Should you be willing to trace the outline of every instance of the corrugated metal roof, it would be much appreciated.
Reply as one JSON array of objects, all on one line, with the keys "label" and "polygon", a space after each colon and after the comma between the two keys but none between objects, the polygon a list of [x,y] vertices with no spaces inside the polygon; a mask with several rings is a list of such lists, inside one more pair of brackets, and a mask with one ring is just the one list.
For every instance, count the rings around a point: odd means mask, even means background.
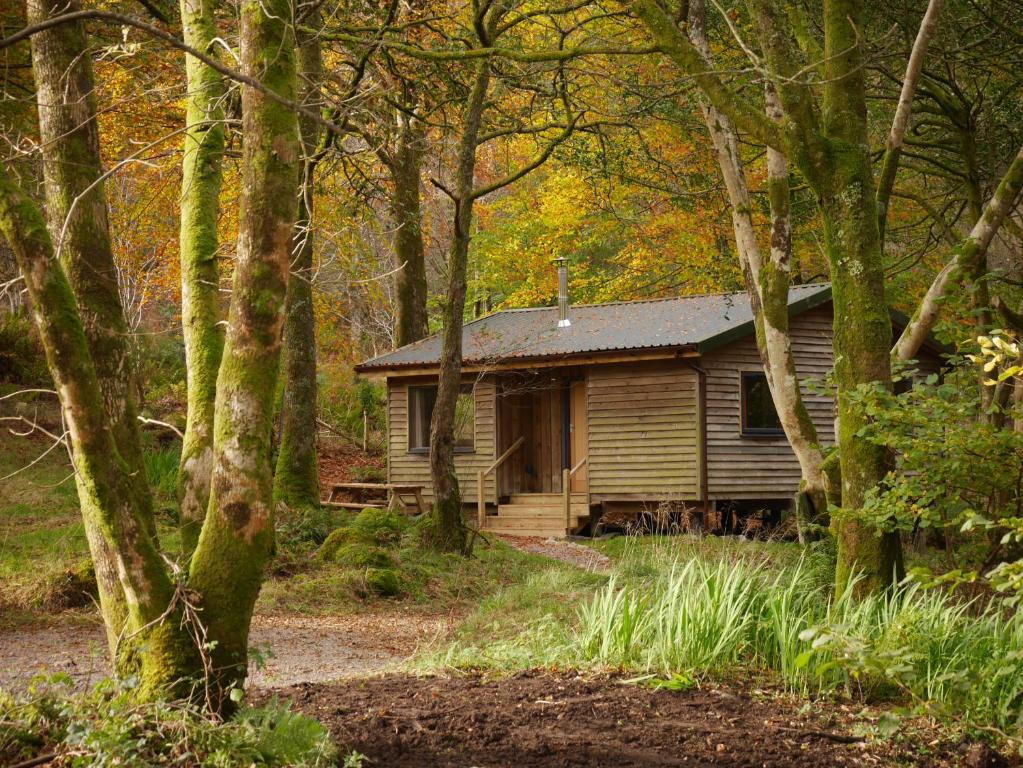
[{"label": "corrugated metal roof", "polygon": [[[691,348],[703,352],[751,332],[753,317],[748,293],[742,292],[573,306],[569,308],[570,328],[557,328],[558,312],[556,307],[503,310],[468,323],[463,328],[463,364],[493,364],[498,362],[661,348]],[[435,335],[362,363],[356,369],[362,371],[436,365],[440,359],[441,335]],[[828,301],[831,297],[829,284],[811,284],[791,288],[789,298],[790,312],[799,312]]]}]

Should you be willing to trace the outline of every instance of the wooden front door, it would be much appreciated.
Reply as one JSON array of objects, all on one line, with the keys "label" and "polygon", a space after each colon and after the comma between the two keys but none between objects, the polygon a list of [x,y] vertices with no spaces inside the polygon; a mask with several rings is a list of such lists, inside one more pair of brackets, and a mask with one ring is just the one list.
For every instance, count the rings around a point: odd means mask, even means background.
[{"label": "wooden front door", "polygon": [[[574,467],[580,460],[588,454],[587,411],[587,392],[586,379],[571,381],[570,398],[570,468]],[[588,466],[584,465],[573,476],[571,480],[571,491],[581,493],[586,491]]]}]

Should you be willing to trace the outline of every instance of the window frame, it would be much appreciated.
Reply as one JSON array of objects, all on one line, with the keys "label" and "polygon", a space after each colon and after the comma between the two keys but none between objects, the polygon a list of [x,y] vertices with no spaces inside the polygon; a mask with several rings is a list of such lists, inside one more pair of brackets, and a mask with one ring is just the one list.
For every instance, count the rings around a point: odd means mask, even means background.
[{"label": "window frame", "polygon": [[[760,380],[767,386],[767,376],[763,370],[750,369],[750,370],[739,370],[739,404],[740,412],[739,417],[740,435],[743,437],[761,439],[777,439],[786,437],[784,430],[780,425],[780,415],[778,427],[751,427],[747,425],[748,409],[747,381]],[[772,398],[772,408],[774,406]]]},{"label": "window frame", "polygon": [[[412,446],[413,428],[413,390],[434,390],[434,405],[436,401],[436,393],[440,385],[425,383],[423,384],[410,384],[406,386],[406,444],[408,454],[424,456],[429,456],[430,448],[428,444],[424,446]],[[462,384],[459,392],[460,396],[470,394],[473,398],[473,416],[472,445],[455,445],[454,450],[455,454],[470,454],[476,452],[475,446],[477,441],[475,410],[476,412],[475,389],[474,384]],[[426,433],[429,434],[429,426]]]}]

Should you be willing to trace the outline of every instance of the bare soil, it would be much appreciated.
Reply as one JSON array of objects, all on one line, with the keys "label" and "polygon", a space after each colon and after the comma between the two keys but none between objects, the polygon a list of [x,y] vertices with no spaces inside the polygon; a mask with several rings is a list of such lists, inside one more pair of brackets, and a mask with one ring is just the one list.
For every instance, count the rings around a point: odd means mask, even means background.
[{"label": "bare soil", "polygon": [[502,534],[497,537],[513,547],[522,551],[541,555],[562,561],[583,569],[596,572],[609,571],[612,566],[612,561],[606,556],[593,548],[562,539],[551,538],[507,535]]},{"label": "bare soil", "polygon": [[[395,667],[414,653],[419,646],[433,639],[443,626],[443,619],[416,612],[394,610],[335,617],[256,616],[252,626],[251,645],[259,658],[250,669],[253,686],[268,689],[308,682],[317,683],[382,672]],[[23,684],[35,674],[62,672],[68,674],[77,685],[86,686],[109,673],[104,631],[95,621],[80,619],[76,621],[61,621],[0,633],[0,688],[12,688]]]},{"label": "bare soil", "polygon": [[540,671],[494,680],[478,677],[414,677],[391,675],[327,685],[303,684],[277,692],[291,699],[293,706],[325,723],[342,748],[365,754],[369,766],[533,767],[540,766],[701,766],[827,768],[838,766],[972,766],[1004,764],[974,761],[984,749],[933,740],[933,734],[915,734],[904,743],[927,744],[925,755],[902,745],[849,733],[858,708],[823,702],[812,705],[770,691],[709,686],[678,692],[625,683],[612,677],[585,677]]}]

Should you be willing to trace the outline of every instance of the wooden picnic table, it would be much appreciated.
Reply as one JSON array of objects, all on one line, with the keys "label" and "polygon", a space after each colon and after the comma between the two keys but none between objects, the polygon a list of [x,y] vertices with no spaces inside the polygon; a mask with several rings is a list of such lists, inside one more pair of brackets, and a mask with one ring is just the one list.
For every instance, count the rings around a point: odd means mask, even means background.
[{"label": "wooden picnic table", "polygon": [[[350,482],[333,484],[327,499],[321,503],[325,506],[331,506],[349,509],[386,508],[396,499],[406,508],[405,497],[413,497],[419,514],[425,513],[428,509],[422,494],[424,486],[420,485],[399,483],[382,483]],[[385,495],[385,499],[367,500],[352,502],[342,502],[336,501],[338,495],[347,492],[353,492],[357,496],[365,496],[370,491],[378,491]]]}]

